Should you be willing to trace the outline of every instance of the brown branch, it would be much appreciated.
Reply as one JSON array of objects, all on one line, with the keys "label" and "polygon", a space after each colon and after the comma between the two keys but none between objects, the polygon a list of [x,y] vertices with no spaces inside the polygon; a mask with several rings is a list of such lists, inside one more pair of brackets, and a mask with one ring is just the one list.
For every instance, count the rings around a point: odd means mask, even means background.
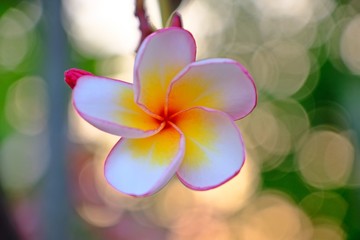
[{"label": "brown branch", "polygon": [[144,1],[142,0],[135,0],[135,15],[139,20],[139,29],[141,32],[141,37],[136,51],[138,50],[141,44],[145,38],[149,35],[154,32],[154,28],[153,27],[149,21],[144,5]]}]

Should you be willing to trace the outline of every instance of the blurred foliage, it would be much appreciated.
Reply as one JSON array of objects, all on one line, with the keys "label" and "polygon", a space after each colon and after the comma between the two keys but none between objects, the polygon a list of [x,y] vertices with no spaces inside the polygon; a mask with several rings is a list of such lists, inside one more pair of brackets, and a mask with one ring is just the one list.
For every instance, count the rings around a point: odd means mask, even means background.
[{"label": "blurred foliage", "polygon": [[[206,192],[195,192],[184,187],[175,179],[164,189],[154,196],[143,199],[134,199],[116,192],[108,186],[102,174],[103,162],[109,150],[117,139],[101,133],[78,118],[69,106],[69,143],[71,150],[68,156],[70,195],[63,197],[72,199],[74,213],[71,217],[71,232],[75,239],[313,239],[346,239],[355,240],[360,238],[360,165],[359,160],[360,112],[358,107],[360,87],[360,12],[360,5],[358,0],[280,1],[276,4],[267,0],[246,1],[234,0],[219,1],[213,0],[194,0],[180,6],[185,28],[192,32],[198,43],[198,58],[217,57],[233,58],[245,65],[255,79],[259,93],[258,106],[250,116],[238,122],[247,148],[247,161],[239,176],[220,188]],[[47,80],[42,78],[44,58],[44,32],[43,10],[39,1],[2,0],[0,6],[0,132],[0,180],[9,200],[14,218],[24,239],[38,239],[40,232],[41,186],[46,179],[47,157],[46,124],[48,95],[46,91]],[[107,5],[100,1],[64,0],[63,24],[68,36],[71,60],[68,65],[110,77],[131,81],[134,50],[138,42],[137,21],[133,15],[132,1],[107,1]],[[158,1],[146,1],[151,20],[161,22]],[[177,6],[181,1],[172,1]]]},{"label": "blurred foliage", "polygon": [[10,8],[12,7],[16,7],[21,1],[22,0],[3,0],[1,5],[0,8],[0,13],[1,15],[5,12]]}]

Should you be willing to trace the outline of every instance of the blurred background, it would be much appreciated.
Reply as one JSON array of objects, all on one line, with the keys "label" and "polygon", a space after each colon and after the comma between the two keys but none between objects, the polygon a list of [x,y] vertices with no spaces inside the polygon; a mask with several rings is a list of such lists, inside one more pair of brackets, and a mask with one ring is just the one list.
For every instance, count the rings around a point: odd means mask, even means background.
[{"label": "blurred background", "polygon": [[[269,240],[323,240],[360,239],[360,159],[359,155],[360,117],[360,0],[184,0],[179,8],[185,28],[192,32],[198,44],[198,59],[217,57],[233,58],[245,65],[255,79],[259,97],[258,106],[251,115],[239,121],[247,152],[247,160],[239,175],[219,188],[204,192],[191,191],[174,179],[155,196],[144,198],[132,198],[115,191],[106,182],[103,175],[103,163],[111,147],[118,141],[118,137],[103,133],[86,123],[76,115],[71,105],[71,91],[63,81],[63,73],[67,68],[76,67],[101,75],[131,82],[135,53],[140,37],[137,20],[134,15],[135,3],[131,0],[43,0],[1,0],[0,7],[0,240],[74,239],[179,240],[185,239],[204,240],[231,240],[236,239]],[[146,0],[145,4],[152,23],[159,29],[169,9],[175,8],[180,1]]]}]

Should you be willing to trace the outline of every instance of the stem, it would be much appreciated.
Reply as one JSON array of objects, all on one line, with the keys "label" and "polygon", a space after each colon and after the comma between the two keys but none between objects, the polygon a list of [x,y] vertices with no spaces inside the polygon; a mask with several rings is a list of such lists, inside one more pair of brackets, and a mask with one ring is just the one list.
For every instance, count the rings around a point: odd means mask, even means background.
[{"label": "stem", "polygon": [[[155,31],[154,27],[153,27],[148,18],[144,4],[144,0],[135,0],[135,15],[139,20],[139,29],[141,32],[141,38],[137,47],[136,51],[138,50],[141,44],[146,37]],[[173,12],[175,11],[182,1],[183,0],[159,0],[159,4],[162,21],[163,26],[165,27],[167,23],[167,21]],[[175,15],[174,19],[170,19],[174,22],[171,22],[171,26],[174,26],[181,27],[181,19],[179,15],[177,15],[179,14]]]},{"label": "stem", "polygon": [[62,5],[61,0],[42,0],[44,11],[44,30],[45,36],[44,55],[44,78],[47,79],[47,91],[49,95],[47,132],[48,146],[46,149],[49,153],[49,163],[43,189],[42,217],[43,235],[41,239],[61,240],[68,239],[72,239],[69,226],[70,218],[70,207],[68,187],[66,144],[67,122],[67,107],[66,86],[63,79],[63,73],[67,66],[68,57],[67,52],[68,48],[65,33],[62,27],[61,14]]},{"label": "stem", "polygon": [[154,29],[149,21],[144,5],[144,1],[142,0],[135,0],[135,15],[139,20],[139,29],[141,32],[141,38],[139,42],[139,44],[136,51],[137,51],[141,44],[144,39],[154,31]]}]

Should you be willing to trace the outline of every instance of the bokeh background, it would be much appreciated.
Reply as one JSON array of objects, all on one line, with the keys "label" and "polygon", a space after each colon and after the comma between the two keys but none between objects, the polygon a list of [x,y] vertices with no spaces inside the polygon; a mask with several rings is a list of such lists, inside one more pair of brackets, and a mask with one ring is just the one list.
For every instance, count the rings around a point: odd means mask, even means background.
[{"label": "bokeh background", "polygon": [[[22,239],[27,240],[50,239],[79,239],[100,240],[104,239],[159,240],[165,239],[224,240],[243,239],[248,240],[323,240],[360,239],[360,159],[359,155],[360,109],[360,0],[184,0],[179,9],[183,17],[184,27],[192,32],[198,44],[198,58],[223,57],[235,59],[245,65],[255,79],[259,97],[258,106],[251,115],[239,121],[247,152],[247,160],[239,175],[219,188],[204,192],[191,191],[174,179],[156,195],[142,199],[129,197],[115,191],[107,184],[102,173],[103,163],[107,154],[118,138],[98,131],[77,116],[70,103],[71,91],[63,81],[63,71],[70,67],[81,68],[99,75],[116,78],[131,82],[135,52],[140,36],[137,20],[134,15],[134,1],[130,0],[1,0],[0,7],[0,239]],[[146,0],[146,5],[151,21],[159,29],[162,23],[161,16],[168,1],[161,0],[162,12],[157,0]]]}]

